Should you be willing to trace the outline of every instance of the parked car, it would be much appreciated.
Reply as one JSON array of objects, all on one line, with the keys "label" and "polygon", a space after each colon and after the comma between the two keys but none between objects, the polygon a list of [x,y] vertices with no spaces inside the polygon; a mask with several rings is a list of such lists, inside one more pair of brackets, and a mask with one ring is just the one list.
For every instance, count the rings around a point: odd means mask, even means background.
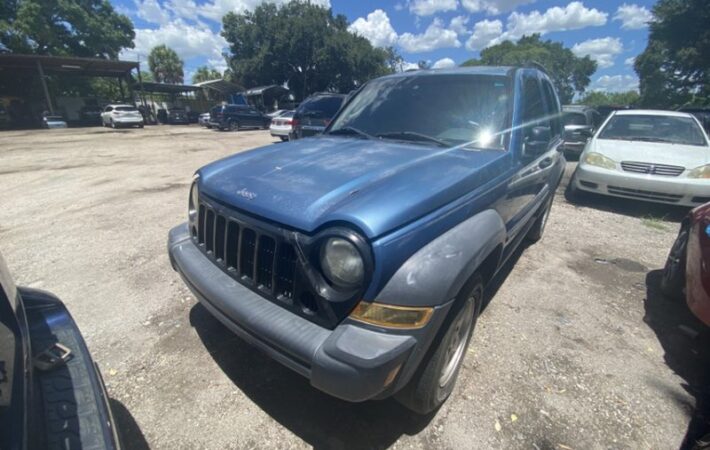
[{"label": "parked car", "polygon": [[242,128],[266,128],[270,125],[271,118],[263,114],[251,106],[245,105],[220,105],[212,108],[210,112],[210,119],[209,124],[213,127],[222,130],[236,131]]},{"label": "parked car", "polygon": [[236,154],[198,169],[190,189],[187,222],[169,231],[168,246],[171,263],[206,309],[238,335],[288,367],[308,378],[313,386],[336,397],[354,402],[394,395],[412,410],[426,414],[440,405],[451,393],[481,307],[485,286],[522,242],[540,240],[566,163],[559,149],[563,132],[558,98],[549,77],[536,68],[472,67],[437,71],[404,72],[369,81],[340,111],[323,135]]},{"label": "parked car", "polygon": [[707,136],[695,117],[687,113],[655,110],[626,110],[613,112],[590,141],[581,156],[580,161],[570,183],[570,193],[573,197],[579,190],[613,196],[693,207],[710,201],[710,149]]},{"label": "parked car", "polygon": [[693,114],[699,121],[707,133],[710,133],[710,108],[696,107],[681,107],[679,111]]},{"label": "parked car", "polygon": [[0,449],[84,448],[101,449],[120,449],[116,426],[111,413],[105,388],[98,367],[93,361],[79,330],[66,307],[58,298],[49,292],[23,287],[16,287],[3,259],[0,254]]},{"label": "parked car", "polygon": [[198,121],[199,125],[203,126],[207,128],[212,128],[212,127],[209,122],[210,120],[210,114],[208,111],[207,113],[203,113],[199,115]]},{"label": "parked car", "polygon": [[577,158],[582,152],[587,142],[592,135],[594,130],[599,124],[599,113],[593,108],[581,105],[565,105],[563,108],[563,121],[565,129],[564,140],[562,148],[566,155],[573,155]]},{"label": "parked car", "polygon": [[292,120],[293,124],[293,131],[291,135],[291,139],[297,139],[311,136],[319,134],[323,132],[343,103],[346,97],[346,95],[330,93],[319,93],[311,96],[302,102],[296,110]]},{"label": "parked car", "polygon": [[677,238],[672,247],[664,268],[661,283],[661,288],[665,294],[672,298],[685,298],[690,310],[706,325],[710,327],[710,202],[692,210],[683,221]]},{"label": "parked car", "polygon": [[67,124],[65,120],[62,116],[58,115],[43,115],[42,120],[42,128],[49,129],[67,128]]},{"label": "parked car", "polygon": [[293,121],[294,111],[286,111],[277,117],[271,119],[271,123],[269,128],[271,136],[275,137],[279,137],[283,141],[288,140],[293,131]]},{"label": "parked car", "polygon": [[169,109],[167,113],[167,123],[172,124],[189,124],[189,117],[187,111],[183,108],[179,107],[175,107]]},{"label": "parked car", "polygon": [[104,111],[101,115],[103,126],[109,126],[113,128],[117,128],[123,126],[137,126],[143,129],[144,125],[143,117],[137,108],[131,105],[115,104],[105,106]]},{"label": "parked car", "polygon": [[278,117],[285,113],[290,111],[291,110],[280,109],[266,114],[268,116],[272,118]]},{"label": "parked car", "polygon": [[101,125],[101,118],[102,108],[97,105],[85,105],[79,110],[80,121],[85,124],[94,125]]}]

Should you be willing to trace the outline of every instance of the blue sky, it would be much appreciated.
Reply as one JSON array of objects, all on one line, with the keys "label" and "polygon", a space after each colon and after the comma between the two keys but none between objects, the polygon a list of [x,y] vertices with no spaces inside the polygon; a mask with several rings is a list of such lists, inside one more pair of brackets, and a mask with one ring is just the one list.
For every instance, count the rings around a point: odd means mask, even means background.
[{"label": "blue sky", "polygon": [[[638,81],[632,67],[634,57],[645,48],[653,1],[640,0],[624,3],[607,0],[585,1],[543,0],[398,0],[390,2],[367,0],[310,0],[315,3],[331,7],[334,12],[345,15],[351,23],[350,30],[367,38],[376,46],[393,45],[410,65],[424,59],[439,67],[451,66],[477,56],[481,49],[504,40],[516,40],[524,34],[542,33],[546,39],[561,41],[578,55],[588,55],[598,62],[599,68],[592,78],[591,89],[619,91],[637,88]],[[118,10],[132,18],[136,31],[136,48],[122,52],[122,58],[145,61],[148,53],[154,45],[165,44],[175,49],[185,62],[186,83],[198,65],[209,65],[223,71],[225,64],[221,54],[226,49],[226,43],[220,35],[221,17],[228,11],[241,12],[255,8],[263,0],[110,0]],[[287,0],[270,0],[279,3]]]}]

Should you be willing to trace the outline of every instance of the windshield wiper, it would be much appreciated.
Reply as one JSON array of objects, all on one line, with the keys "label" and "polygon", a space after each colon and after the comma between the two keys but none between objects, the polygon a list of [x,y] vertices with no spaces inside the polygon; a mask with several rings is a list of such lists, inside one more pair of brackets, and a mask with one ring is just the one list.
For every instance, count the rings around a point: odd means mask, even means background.
[{"label": "windshield wiper", "polygon": [[626,140],[636,141],[649,142],[657,142],[668,143],[672,143],[673,141],[661,138],[649,137],[637,136],[634,136],[630,137],[624,139]]},{"label": "windshield wiper", "polygon": [[333,135],[356,135],[364,138],[371,139],[377,139],[376,137],[357,128],[349,126],[345,127],[339,128],[338,129],[330,131],[326,134]]},{"label": "windshield wiper", "polygon": [[419,133],[410,131],[399,131],[395,132],[388,132],[375,135],[380,138],[389,139],[395,139],[415,141],[421,141],[434,143],[440,146],[445,147],[449,147],[449,144],[445,142],[434,137]]}]

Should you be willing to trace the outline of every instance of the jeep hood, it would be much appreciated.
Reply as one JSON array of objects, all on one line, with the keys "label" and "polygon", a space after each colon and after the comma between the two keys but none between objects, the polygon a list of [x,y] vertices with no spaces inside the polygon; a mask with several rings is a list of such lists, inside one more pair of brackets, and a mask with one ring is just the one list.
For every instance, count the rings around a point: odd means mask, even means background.
[{"label": "jeep hood", "polygon": [[506,152],[490,150],[445,149],[433,146],[387,141],[378,141],[346,137],[321,136],[284,143],[276,144],[233,155],[199,169],[201,193],[221,203],[305,232],[310,232],[329,222],[345,221],[358,226],[370,239],[424,215],[472,190],[500,172],[496,170],[476,170],[502,159]]}]

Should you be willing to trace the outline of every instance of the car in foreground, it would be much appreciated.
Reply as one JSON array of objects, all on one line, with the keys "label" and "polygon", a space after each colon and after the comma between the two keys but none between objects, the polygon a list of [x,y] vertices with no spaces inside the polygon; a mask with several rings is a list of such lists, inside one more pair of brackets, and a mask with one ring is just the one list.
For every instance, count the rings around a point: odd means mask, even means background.
[{"label": "car in foreground", "polygon": [[572,196],[581,191],[646,201],[694,207],[710,201],[710,149],[707,136],[695,117],[687,113],[655,110],[625,110],[613,112],[592,138],[580,157],[580,161],[570,183],[569,191]]},{"label": "car in foreground", "polygon": [[205,127],[209,129],[210,128],[212,127],[209,122],[210,120],[210,114],[208,111],[207,113],[203,113],[199,115],[198,120],[198,124]]},{"label": "car in foreground", "polygon": [[189,192],[187,222],[170,230],[167,242],[171,264],[206,309],[239,336],[310,380],[311,385],[336,397],[356,402],[393,396],[418,413],[428,413],[442,404],[452,391],[482,305],[485,286],[521,243],[540,240],[566,163],[559,150],[563,130],[558,99],[549,77],[535,68],[475,67],[394,74],[370,81],[348,101],[322,136],[271,145],[231,156],[198,169]]},{"label": "car in foreground", "polygon": [[140,112],[135,106],[122,104],[110,104],[105,107],[101,115],[102,125],[106,127],[107,126],[112,128],[138,126],[140,128],[144,128],[144,120],[142,115]]},{"label": "car in foreground", "polygon": [[277,117],[271,119],[271,123],[269,128],[271,136],[280,138],[283,142],[284,141],[288,140],[293,131],[293,118],[295,111],[285,111]]},{"label": "car in foreground", "polygon": [[588,141],[592,136],[595,128],[599,123],[599,113],[594,109],[586,106],[578,105],[565,105],[563,108],[563,121],[565,129],[564,141],[562,148],[566,155],[577,157],[582,153]]},{"label": "car in foreground", "polygon": [[62,116],[58,115],[44,115],[42,118],[42,128],[49,129],[54,129],[67,128],[67,124],[65,120]]},{"label": "car in foreground", "polygon": [[293,131],[290,137],[292,139],[298,139],[316,135],[322,133],[340,108],[346,98],[346,95],[331,93],[318,93],[312,95],[303,101],[295,111],[292,121]]},{"label": "car in foreground", "polygon": [[0,449],[86,448],[97,449],[119,449],[120,443],[105,389],[98,367],[93,360],[77,326],[63,303],[51,293],[24,287],[16,287],[1,254],[0,257]]},{"label": "car in foreground", "polygon": [[672,247],[663,270],[661,282],[661,288],[665,294],[672,298],[685,298],[689,308],[705,325],[710,326],[710,202],[692,210],[683,221],[677,238]]},{"label": "car in foreground", "polygon": [[210,119],[209,124],[214,128],[221,130],[225,130],[236,131],[243,128],[259,128],[263,129],[268,127],[271,121],[270,117],[262,113],[252,106],[244,105],[219,105],[212,108],[210,112]]}]

